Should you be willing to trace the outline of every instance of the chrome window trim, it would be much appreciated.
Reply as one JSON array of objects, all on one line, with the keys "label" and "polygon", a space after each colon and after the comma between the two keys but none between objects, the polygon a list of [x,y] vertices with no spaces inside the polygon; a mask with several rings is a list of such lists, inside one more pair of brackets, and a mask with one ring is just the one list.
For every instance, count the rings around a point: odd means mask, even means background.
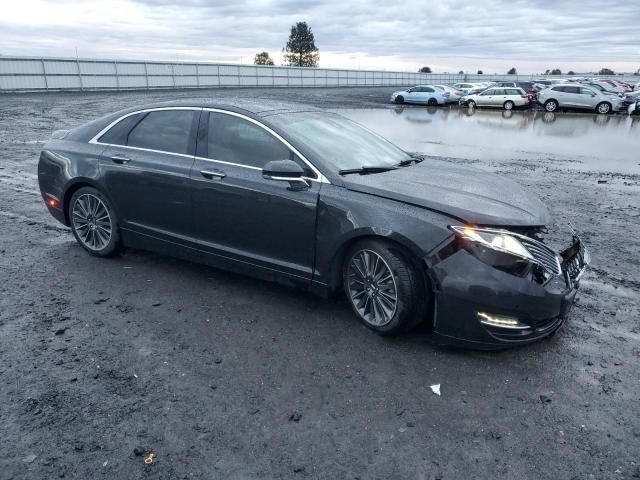
[{"label": "chrome window trim", "polygon": [[112,122],[90,139],[88,143],[98,145],[109,146],[172,155],[213,162],[249,169],[262,171],[262,168],[225,161],[178,153],[130,146],[99,142],[98,139],[119,122],[130,116],[138,114],[159,111],[185,110],[215,112],[238,117],[248,121],[262,128],[267,131],[291,150],[319,177],[317,178],[302,177],[308,180],[323,183],[330,184],[329,180],[302,154],[286,140],[270,128],[258,121],[243,114],[222,109],[201,107],[176,107],[161,107],[142,109],[125,114]]},{"label": "chrome window trim", "polygon": [[[294,147],[280,135],[262,123],[245,115],[235,112],[220,109],[203,107],[203,111],[213,112],[225,114],[241,118],[262,128],[272,135],[291,150],[316,174],[318,178],[313,178],[303,177],[309,180],[324,183],[330,183],[326,177],[303,155]],[[244,167],[253,169],[262,170],[261,168],[213,159],[204,159],[217,162],[226,163],[232,165]]]}]

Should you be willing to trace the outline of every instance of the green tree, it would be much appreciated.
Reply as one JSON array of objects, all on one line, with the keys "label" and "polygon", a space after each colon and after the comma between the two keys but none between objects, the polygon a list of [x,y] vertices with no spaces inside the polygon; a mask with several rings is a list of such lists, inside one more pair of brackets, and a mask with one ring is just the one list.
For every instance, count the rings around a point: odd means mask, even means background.
[{"label": "green tree", "polygon": [[482,70],[478,70],[477,73],[479,75],[483,75],[483,71]]},{"label": "green tree", "polygon": [[254,63],[256,65],[274,65],[274,61],[273,60],[270,56],[268,52],[264,51],[259,53],[255,54]]},{"label": "green tree", "polygon": [[465,73],[463,72],[465,71],[461,70],[457,73],[460,74],[461,74],[461,75]]},{"label": "green tree", "polygon": [[317,67],[319,59],[318,49],[315,44],[313,32],[306,22],[297,22],[291,29],[289,38],[284,50],[284,58],[288,65],[292,66],[307,67]]},{"label": "green tree", "polygon": [[545,75],[549,75],[550,74],[550,70],[548,69],[547,69],[544,74]]},{"label": "green tree", "polygon": [[605,67],[606,68],[602,68],[599,72],[599,75],[615,75],[615,73],[614,71],[610,69]]},{"label": "green tree", "polygon": [[566,73],[569,75],[576,75],[576,73],[572,70],[571,70]]},{"label": "green tree", "polygon": [[429,74],[433,72],[429,66],[424,66],[419,69],[419,73],[425,73]]},{"label": "green tree", "polygon": [[553,75],[562,75],[562,71],[560,69],[556,68],[552,70],[550,74]]},{"label": "green tree", "polygon": [[517,73],[517,71],[515,67],[512,67],[507,73],[507,74],[512,75],[516,75]]}]

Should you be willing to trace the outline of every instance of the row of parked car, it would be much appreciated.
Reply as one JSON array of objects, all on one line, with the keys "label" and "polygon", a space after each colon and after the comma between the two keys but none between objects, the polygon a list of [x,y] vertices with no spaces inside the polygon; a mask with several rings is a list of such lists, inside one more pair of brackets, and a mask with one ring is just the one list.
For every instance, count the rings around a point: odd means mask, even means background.
[{"label": "row of parked car", "polygon": [[480,106],[495,107],[511,110],[517,107],[526,107],[539,104],[548,112],[554,112],[560,108],[581,109],[591,110],[601,114],[606,114],[619,111],[627,111],[631,113],[640,113],[640,82],[634,86],[616,80],[596,78],[573,78],[569,79],[542,79],[534,81],[503,81],[474,83],[464,82],[451,85],[418,85],[409,89],[394,92],[391,97],[391,101],[397,104],[422,104],[434,106],[455,103],[472,107]]}]

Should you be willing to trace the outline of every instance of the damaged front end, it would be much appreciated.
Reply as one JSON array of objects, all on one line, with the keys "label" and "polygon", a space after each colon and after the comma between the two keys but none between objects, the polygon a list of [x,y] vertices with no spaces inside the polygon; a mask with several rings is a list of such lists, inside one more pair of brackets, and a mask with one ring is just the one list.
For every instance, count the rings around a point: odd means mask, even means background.
[{"label": "damaged front end", "polygon": [[435,303],[434,329],[441,343],[458,344],[480,348],[502,348],[517,344],[530,342],[555,332],[562,324],[573,302],[580,280],[590,259],[585,245],[573,232],[569,246],[557,252],[545,242],[549,232],[544,227],[522,228],[451,226],[453,235],[447,243],[426,259],[434,288]]}]

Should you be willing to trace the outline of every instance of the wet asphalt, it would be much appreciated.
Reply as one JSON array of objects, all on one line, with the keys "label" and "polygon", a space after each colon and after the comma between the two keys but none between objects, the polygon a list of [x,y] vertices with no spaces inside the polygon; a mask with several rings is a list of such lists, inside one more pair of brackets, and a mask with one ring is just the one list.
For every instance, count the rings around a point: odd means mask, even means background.
[{"label": "wet asphalt", "polygon": [[[396,338],[381,338],[358,324],[344,301],[322,300],[306,293],[142,251],[128,251],[113,260],[91,258],[75,242],[70,232],[48,215],[39,195],[36,174],[38,152],[53,130],[70,127],[126,106],[185,96],[273,98],[291,100],[330,109],[394,109],[386,103],[392,88],[346,89],[258,89],[165,92],[77,93],[0,95],[0,479],[102,478],[117,479],[269,479],[273,478],[364,479],[628,479],[640,477],[640,172],[617,149],[640,127],[629,120],[605,140],[611,148],[589,150],[601,160],[599,169],[570,148],[581,149],[579,137],[565,135],[561,156],[540,150],[519,149],[502,142],[475,158],[444,135],[430,143],[430,122],[424,122],[422,153],[456,163],[467,163],[506,175],[536,192],[549,206],[560,224],[570,222],[588,243],[593,260],[565,326],[556,336],[527,347],[492,353],[456,350],[435,346],[427,328]],[[463,135],[468,116],[451,109],[446,124]],[[572,117],[559,112],[556,125],[569,126]],[[425,107],[408,108],[401,113],[422,116]],[[440,383],[441,397],[434,394],[429,386]],[[508,137],[508,125],[496,129]]]}]

